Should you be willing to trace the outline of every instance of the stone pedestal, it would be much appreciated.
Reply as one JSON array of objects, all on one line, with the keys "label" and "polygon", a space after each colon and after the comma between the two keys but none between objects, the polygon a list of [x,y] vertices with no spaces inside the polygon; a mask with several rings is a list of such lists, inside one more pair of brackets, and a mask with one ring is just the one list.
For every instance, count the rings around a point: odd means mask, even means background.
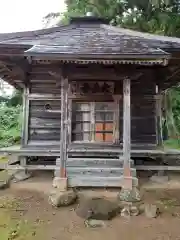
[{"label": "stone pedestal", "polygon": [[151,176],[150,181],[155,183],[162,184],[167,183],[169,180],[169,176],[165,175],[160,172],[161,173],[159,173],[155,175]]},{"label": "stone pedestal", "polygon": [[17,170],[13,173],[12,174],[12,178],[14,182],[16,182],[23,181],[28,179],[33,175],[25,169],[20,169],[22,170]]},{"label": "stone pedestal", "polygon": [[118,195],[118,200],[126,202],[131,202],[131,203],[140,201],[141,199],[140,193],[137,187],[132,187],[132,189],[130,189],[122,188]]},{"label": "stone pedestal", "polygon": [[57,207],[68,206],[75,203],[78,197],[76,192],[72,189],[68,189],[67,178],[54,177],[53,182],[53,189],[49,196],[49,202],[52,206]]},{"label": "stone pedestal", "polygon": [[56,188],[60,191],[66,191],[68,187],[67,180],[67,178],[54,177],[53,182],[53,187]]},{"label": "stone pedestal", "polygon": [[77,199],[77,194],[72,189],[64,191],[59,191],[59,189],[57,188],[55,189],[50,193],[49,198],[49,202],[52,206],[56,207],[60,207],[67,206],[71,205],[75,203]]}]

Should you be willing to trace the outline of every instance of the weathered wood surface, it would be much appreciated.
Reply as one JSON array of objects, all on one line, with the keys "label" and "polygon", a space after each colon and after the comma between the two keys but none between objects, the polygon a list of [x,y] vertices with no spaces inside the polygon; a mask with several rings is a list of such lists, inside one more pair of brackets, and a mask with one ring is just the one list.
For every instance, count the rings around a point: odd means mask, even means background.
[{"label": "weathered wood surface", "polygon": [[[118,119],[118,114],[120,119],[117,124],[117,128],[119,124],[119,132],[114,128],[114,135],[116,131],[116,142],[122,142],[123,114],[122,115],[123,105],[122,95],[123,93],[122,76],[127,73],[127,69],[132,78],[131,89],[132,96],[131,97],[131,133],[132,143],[142,143],[147,144],[152,143],[156,143],[155,116],[155,104],[154,106],[155,85],[152,79],[151,71],[145,68],[136,69],[132,67],[131,71],[124,67],[121,68],[113,66],[93,65],[77,65],[73,64],[68,66],[63,66],[70,82],[75,80],[92,81],[102,80],[103,81],[114,81],[114,95],[120,97],[119,104],[119,109],[116,110],[116,122]],[[61,102],[60,98],[61,84],[60,77],[61,69],[59,64],[40,64],[32,65],[29,77],[29,84],[30,94],[27,96],[30,102],[29,119],[29,135],[28,142],[29,146],[33,144],[39,146],[54,144],[59,144],[60,122],[61,117],[60,110],[61,110],[60,103]],[[69,98],[68,121],[68,134],[69,142],[72,140],[70,135],[71,133],[72,116],[71,105],[71,101],[114,101],[114,96],[108,96],[104,94],[100,96],[93,96],[93,94],[85,96],[76,96],[72,98],[71,94],[68,93]],[[48,112],[44,107],[49,104],[51,108]],[[142,74],[137,76],[140,72]]]},{"label": "weathered wood surface", "polygon": [[123,186],[123,188],[127,189],[131,189],[132,187],[132,175],[130,163],[131,155],[131,111],[131,81],[129,78],[125,78],[123,81],[123,161],[124,159],[123,170],[122,175],[124,179]]},{"label": "weathered wood surface", "polygon": [[61,117],[60,124],[61,122],[60,139],[60,158],[57,158],[56,161],[56,166],[59,167],[59,175],[57,170],[56,172],[55,170],[55,175],[58,177],[62,177],[62,178],[66,177],[66,170],[67,152],[67,140],[68,136],[67,134],[68,130],[67,125],[68,112],[67,114],[68,108],[68,79],[67,79],[62,76],[61,77]]},{"label": "weathered wood surface", "polygon": [[[112,156],[116,158],[118,158],[120,153],[122,153],[122,145],[120,149],[119,145],[107,146],[107,145],[103,147],[103,145],[97,144],[98,145],[90,144],[70,144],[72,145],[68,146],[68,150],[69,156],[81,156],[91,157],[95,155],[103,157]],[[33,146],[22,147],[18,146],[4,148],[0,148],[0,155],[3,156],[8,156],[13,154],[15,156],[59,156],[59,144],[57,145],[48,145],[39,147],[35,145]],[[151,157],[156,156],[179,157],[180,155],[180,150],[176,149],[159,149],[154,145],[149,144],[145,145],[139,144],[132,144],[131,155],[133,157],[144,157],[142,156]]]},{"label": "weathered wood surface", "polygon": [[21,140],[22,147],[23,146],[28,144],[29,135],[28,137],[29,130],[28,132],[29,128],[28,126],[29,120],[29,101],[27,96],[29,93],[29,88],[25,87],[24,86],[23,97],[23,109],[22,118],[23,116],[22,124],[21,137],[22,135]]},{"label": "weathered wood surface", "polygon": [[[91,178],[88,176],[83,176],[81,177],[70,177],[68,178],[68,182],[69,186],[74,187],[90,187],[88,186],[95,187],[118,187],[118,188],[123,186],[123,177],[108,177],[110,178],[104,177],[97,177]],[[132,178],[133,184],[133,186],[137,186],[138,184],[138,179],[136,178]]]},{"label": "weathered wood surface", "polygon": [[163,136],[162,121],[162,94],[160,94],[158,90],[158,85],[157,87],[156,103],[156,141],[158,146],[161,147],[163,144]]},{"label": "weathered wood surface", "polygon": [[[39,141],[44,140],[50,141],[50,140],[54,141],[58,139],[58,133],[60,130],[60,101],[59,99],[53,100],[45,100],[46,94],[41,95],[39,94],[35,100],[30,100],[30,116],[29,127],[30,133],[29,140],[37,140],[39,135]],[[156,143],[155,110],[155,102],[154,95],[147,95],[145,96],[142,94],[138,96],[132,93],[131,102],[131,109],[132,115],[131,120],[131,135],[133,143]],[[120,100],[119,113],[120,117],[119,128],[119,141],[122,142],[122,118],[123,102],[124,101]],[[59,112],[49,112],[44,108],[48,105],[50,105],[52,111],[59,111]],[[95,100],[95,98],[91,96],[90,101]],[[33,133],[34,128],[36,133],[34,135]],[[47,94],[47,98],[49,99],[49,94]],[[52,134],[55,137],[51,139]],[[54,134],[55,129],[57,133]],[[47,131],[49,128],[49,134]],[[103,99],[106,100],[105,96]],[[45,132],[42,131],[44,128]],[[39,133],[37,132],[39,128]],[[141,85],[138,86],[141,88]],[[33,135],[33,137],[30,136]]]},{"label": "weathered wood surface", "polygon": [[[150,143],[155,144],[156,142],[156,131],[155,112],[155,100],[153,95],[148,96],[146,99],[143,95],[139,95],[139,97],[137,97],[132,94],[131,97],[131,139],[132,143],[146,144]],[[122,142],[122,134],[121,134],[123,130],[123,103],[121,100],[120,102],[120,142]]]},{"label": "weathered wood surface", "polygon": [[[60,114],[61,109],[60,105],[60,101],[54,100],[30,100],[30,109],[29,130],[29,139],[28,139],[30,142],[35,141],[40,141],[44,140],[44,144],[46,144],[46,142],[53,141],[60,141],[60,126],[61,112]],[[49,110],[53,110],[56,112],[48,112],[49,108],[51,109]]]}]

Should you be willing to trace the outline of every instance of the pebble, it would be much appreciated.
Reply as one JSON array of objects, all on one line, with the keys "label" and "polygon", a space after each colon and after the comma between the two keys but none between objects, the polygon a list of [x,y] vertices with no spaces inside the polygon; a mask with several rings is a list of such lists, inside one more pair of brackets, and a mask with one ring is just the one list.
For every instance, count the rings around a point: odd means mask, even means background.
[{"label": "pebble", "polygon": [[89,219],[90,220],[85,220],[85,222],[84,222],[86,227],[95,228],[101,227],[105,227],[106,226],[105,222],[101,220]]},{"label": "pebble", "polygon": [[159,211],[158,207],[154,204],[145,204],[144,210],[145,212],[145,216],[149,218],[156,218],[158,216],[159,212]]}]

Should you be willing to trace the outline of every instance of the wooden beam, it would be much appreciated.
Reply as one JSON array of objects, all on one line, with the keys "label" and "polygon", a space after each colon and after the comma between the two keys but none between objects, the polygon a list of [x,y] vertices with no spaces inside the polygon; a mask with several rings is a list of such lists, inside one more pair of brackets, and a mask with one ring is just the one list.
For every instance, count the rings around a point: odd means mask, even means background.
[{"label": "wooden beam", "polygon": [[61,95],[59,94],[43,94],[45,93],[41,94],[33,94],[35,93],[31,94],[33,93],[27,95],[27,96],[29,100],[55,100],[60,101],[61,99]]},{"label": "wooden beam", "polygon": [[131,168],[130,164],[131,156],[131,105],[130,100],[131,102],[130,94],[131,82],[129,78],[125,78],[123,81],[123,154],[124,164],[123,169],[124,185],[124,189],[132,189],[132,183]]},{"label": "wooden beam", "polygon": [[27,145],[28,141],[28,131],[29,115],[29,98],[28,100],[29,89],[28,87],[24,87],[23,96],[23,116],[22,131],[21,145],[23,146]]},{"label": "wooden beam", "polygon": [[149,170],[154,171],[180,171],[180,166],[175,166],[159,165],[148,165],[150,166],[146,165],[147,166],[143,165],[139,165],[135,166],[136,171],[137,170],[146,171],[151,171]]},{"label": "wooden beam", "polygon": [[[28,97],[27,97],[29,93],[29,88],[25,86],[24,85],[23,98],[23,116],[22,131],[21,146],[23,147],[27,145],[28,144],[29,132],[29,107],[30,103]],[[20,162],[21,168],[22,166],[25,170],[27,163],[27,158],[26,156],[22,156],[18,158],[20,158]]]},{"label": "wooden beam", "polygon": [[91,133],[91,142],[95,142],[95,103],[93,102],[92,101],[90,106],[91,112],[90,110],[91,118],[90,129]]},{"label": "wooden beam", "polygon": [[162,94],[159,93],[158,86],[156,86],[156,107],[155,105],[156,109],[156,142],[158,147],[162,147],[163,145],[162,127]]},{"label": "wooden beam", "polygon": [[[56,165],[27,165],[26,168],[26,170],[56,170],[57,166],[56,168]],[[25,168],[20,165],[12,165],[4,164],[0,164],[0,169],[16,170],[25,170],[23,169]]]},{"label": "wooden beam", "polygon": [[[64,154],[62,167],[61,172],[61,177],[66,177],[66,169],[67,155],[68,139],[68,105],[69,101],[68,96],[69,87],[68,80],[67,78],[64,78],[64,118],[63,123],[64,139],[63,152]],[[61,109],[61,113],[62,115],[62,111]]]},{"label": "wooden beam", "polygon": [[114,123],[113,133],[114,139],[114,143],[117,143],[118,144],[120,140],[120,132],[119,134],[120,128],[119,124],[120,122],[120,101],[122,96],[120,95],[113,95],[114,101],[114,121],[115,125]]},{"label": "wooden beam", "polygon": [[69,82],[68,87],[68,105],[67,120],[67,135],[68,133],[67,142],[68,147],[71,142],[73,140],[71,139],[72,137],[72,99],[69,98],[69,97],[71,94],[71,87]]},{"label": "wooden beam", "polygon": [[67,152],[67,126],[68,120],[67,122],[68,112],[68,79],[62,76],[61,79],[61,120],[60,139],[60,158],[57,158],[56,161],[56,166],[59,167],[59,173],[56,169],[55,174],[56,177],[65,178],[66,176],[66,170]]}]

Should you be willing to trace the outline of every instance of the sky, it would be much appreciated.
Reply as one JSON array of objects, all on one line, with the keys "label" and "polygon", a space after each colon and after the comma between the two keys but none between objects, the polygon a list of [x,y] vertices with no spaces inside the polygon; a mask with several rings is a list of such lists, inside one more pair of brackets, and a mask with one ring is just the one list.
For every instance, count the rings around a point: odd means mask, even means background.
[{"label": "sky", "polygon": [[66,9],[65,8],[64,0],[11,0],[1,0],[0,15],[0,33],[34,30],[38,29],[43,28],[42,18],[51,12],[58,12],[58,11],[62,12]]},{"label": "sky", "polygon": [[[0,0],[1,1],[0,14],[0,33],[15,32],[24,31],[35,30],[43,28],[43,17],[47,15],[48,13],[53,12],[62,12],[66,9],[65,8],[64,0],[29,0],[31,1],[23,0]],[[9,95],[11,95],[12,91],[12,89],[9,85],[5,87],[5,93]],[[1,83],[2,85],[1,78],[0,81],[0,95],[2,95],[2,88]]]}]

